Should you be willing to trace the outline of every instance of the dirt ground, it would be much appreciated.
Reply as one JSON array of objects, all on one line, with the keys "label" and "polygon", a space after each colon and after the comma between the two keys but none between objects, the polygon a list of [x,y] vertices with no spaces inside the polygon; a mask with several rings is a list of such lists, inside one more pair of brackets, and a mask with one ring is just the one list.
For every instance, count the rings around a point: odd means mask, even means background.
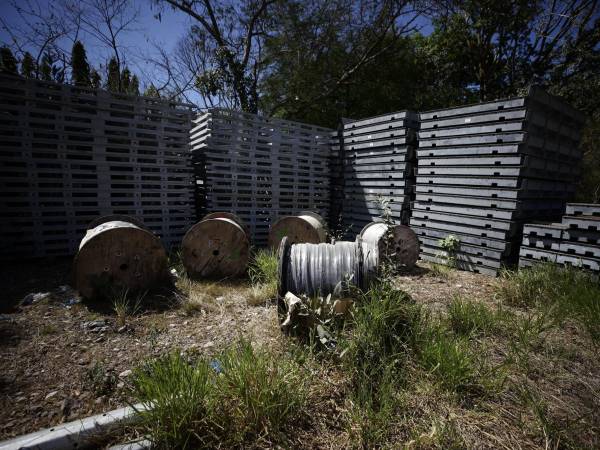
[{"label": "dirt ground", "polygon": [[[195,289],[206,293],[200,307],[190,310],[180,306],[174,293],[167,290],[154,297],[148,307],[127,319],[124,327],[110,306],[83,304],[68,285],[71,260],[59,260],[10,266],[3,269],[5,291],[0,318],[0,440],[126,405],[124,388],[131,369],[144,359],[175,349],[211,355],[241,336],[261,345],[276,347],[285,343],[278,328],[275,303],[248,305],[251,287],[247,281],[199,285]],[[473,448],[546,448],[562,441],[543,437],[552,428],[539,425],[539,413],[524,401],[518,387],[524,383],[537,388],[545,405],[544,416],[561,429],[580,431],[586,442],[599,442],[600,364],[595,350],[568,323],[565,329],[547,335],[547,340],[532,358],[531,368],[525,377],[511,376],[510,385],[498,398],[484,400],[481,404],[467,405],[432,395],[428,384],[417,385],[405,402],[412,418],[398,425],[401,442],[417,432],[426,438],[436,431],[436,421],[431,425],[429,417],[451,422]],[[434,313],[443,313],[455,295],[495,305],[494,287],[498,280],[482,275],[454,270],[440,275],[430,271],[428,264],[420,263],[414,271],[395,278],[396,285]],[[318,377],[331,385],[331,389],[321,386],[311,426],[297,437],[300,448],[309,441],[312,448],[343,448],[347,437],[340,423],[345,401],[336,385],[337,372],[324,367]],[[499,361],[506,357],[504,344],[485,343],[484,351]],[[32,293],[51,293],[33,298]]]},{"label": "dirt ground", "polygon": [[[110,305],[91,305],[80,303],[77,294],[68,287],[70,260],[57,260],[50,263],[42,262],[38,265],[16,266],[4,269],[9,288],[3,302],[5,312],[0,317],[0,440],[123,406],[126,400],[120,392],[131,369],[145,358],[175,349],[211,354],[242,335],[262,345],[277,345],[280,338],[275,305],[247,306],[244,294],[249,288],[246,282],[216,288],[212,285],[206,287],[212,295],[204,308],[189,312],[178,307],[174,296],[167,292],[153,302],[161,306],[148,309],[128,318],[125,326],[119,326]],[[26,305],[19,305],[28,293],[46,293],[50,296]]]}]

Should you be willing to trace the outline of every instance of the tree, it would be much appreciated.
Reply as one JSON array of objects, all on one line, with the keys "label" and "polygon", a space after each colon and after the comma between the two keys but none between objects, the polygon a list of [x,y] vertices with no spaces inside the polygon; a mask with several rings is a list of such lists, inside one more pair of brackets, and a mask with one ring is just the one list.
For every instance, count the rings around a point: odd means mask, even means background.
[{"label": "tree", "polygon": [[83,45],[80,41],[75,41],[72,48],[71,57],[71,63],[72,73],[71,78],[73,83],[77,85],[90,86],[90,67],[88,63],[85,49]]},{"label": "tree", "polygon": [[[119,73],[123,65],[123,53],[125,49],[121,42],[122,35],[132,30],[139,17],[140,11],[131,0],[66,0],[63,2],[65,14],[69,18],[71,23],[78,23],[90,35],[103,46],[111,49],[113,54],[111,60],[114,59]],[[112,79],[119,84],[115,92],[122,92],[121,77]]]},{"label": "tree", "polygon": [[121,80],[121,76],[117,59],[114,57],[110,59],[107,68],[106,88],[110,91],[113,92],[120,92]]},{"label": "tree", "polygon": [[168,5],[188,15],[195,22],[190,31],[190,36],[198,45],[197,50],[201,52],[202,70],[196,74],[196,86],[203,90],[208,79],[211,84],[209,89],[219,96],[221,101],[232,107],[239,108],[244,111],[258,112],[258,80],[262,69],[261,60],[261,40],[265,33],[264,26],[267,19],[268,8],[277,0],[234,0],[215,2],[211,0],[194,1],[182,0],[157,0],[159,4]]},{"label": "tree", "polygon": [[90,86],[95,89],[97,89],[101,87],[102,83],[100,74],[95,70],[97,69],[92,68],[90,74]]},{"label": "tree", "polygon": [[145,90],[142,95],[147,97],[160,98],[161,98],[160,94],[156,87],[155,88],[154,84],[150,83]]},{"label": "tree", "polygon": [[0,72],[8,74],[16,75],[18,74],[17,67],[17,61],[12,52],[7,46],[0,47]]},{"label": "tree", "polygon": [[133,75],[130,82],[129,91],[128,93],[131,95],[139,96],[139,80],[137,76],[138,75]]},{"label": "tree", "polygon": [[52,81],[52,73],[53,61],[50,53],[46,52],[42,56],[40,65],[38,67],[38,78],[39,78],[45,81]]},{"label": "tree", "polygon": [[27,78],[34,78],[36,73],[36,66],[32,56],[29,52],[25,52],[25,53],[21,62],[21,75]]},{"label": "tree", "polygon": [[[445,3],[433,16],[434,22],[447,41],[442,50],[450,53],[453,59],[463,61],[465,78],[471,78],[481,100],[491,99],[501,96],[513,95],[531,83],[549,84],[556,73],[561,71],[577,53],[572,51],[583,45],[598,13],[598,0],[566,0],[560,1],[532,0],[453,0]],[[595,45],[599,43],[597,35]]]},{"label": "tree", "polygon": [[396,85],[403,85],[404,81],[394,82],[395,78],[412,77],[415,58],[410,50],[411,44],[408,38],[415,28],[414,22],[419,13],[404,1],[377,2],[344,0],[322,1],[318,0],[279,2],[272,10],[272,19],[276,26],[264,41],[264,61],[268,68],[260,83],[262,93],[261,109],[268,114],[334,126],[340,117],[359,115],[409,102],[406,95],[392,96],[389,90],[396,92]]}]

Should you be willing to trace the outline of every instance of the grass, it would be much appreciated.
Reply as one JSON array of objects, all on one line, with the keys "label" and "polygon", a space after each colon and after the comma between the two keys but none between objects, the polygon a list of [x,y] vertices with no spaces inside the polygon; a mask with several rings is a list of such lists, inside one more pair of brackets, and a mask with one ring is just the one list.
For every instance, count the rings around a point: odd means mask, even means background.
[{"label": "grass", "polygon": [[86,384],[89,386],[96,396],[109,395],[114,391],[117,385],[117,375],[107,369],[104,364],[100,362],[95,362],[93,366],[89,367],[86,371],[85,376]]},{"label": "grass", "polygon": [[248,304],[253,305],[263,304],[268,300],[277,296],[278,272],[278,266],[277,257],[274,250],[259,249],[253,256],[248,267],[248,273],[252,286],[249,293],[248,300]]},{"label": "grass", "polygon": [[203,310],[213,311],[217,309],[216,302],[218,298],[231,293],[231,289],[222,283],[207,281],[192,280],[186,276],[182,276],[177,280],[176,285],[178,292],[177,297],[180,308],[185,315],[192,315]]},{"label": "grass", "polygon": [[549,263],[545,263],[515,272],[503,272],[503,279],[499,284],[497,291],[499,298],[508,304],[522,307],[533,308],[547,311],[557,323],[561,323],[568,319],[576,321],[583,326],[594,342],[600,343],[600,284],[593,276],[577,268],[561,266]]},{"label": "grass", "polygon": [[509,319],[509,315],[506,311],[499,309],[494,311],[486,305],[480,302],[472,301],[467,300],[459,296],[454,296],[451,302],[448,306],[448,320],[451,328],[457,335],[470,336],[484,335],[501,331],[505,325],[505,321]]},{"label": "grass", "polygon": [[375,285],[356,301],[351,320],[352,332],[345,351],[352,370],[365,377],[370,378],[376,374],[383,374],[388,365],[401,362],[412,341],[414,329],[420,318],[420,311],[409,295],[402,291],[395,289],[389,282],[384,282]]},{"label": "grass", "polygon": [[[331,445],[353,448],[482,448],[505,442],[507,447],[597,448],[600,425],[594,413],[597,407],[597,385],[593,377],[593,351],[580,345],[584,337],[594,338],[598,305],[592,301],[598,289],[586,275],[552,267],[532,272],[506,274],[495,292],[497,306],[463,296],[450,297],[446,310],[430,312],[385,278],[363,293],[355,293],[353,307],[345,320],[331,321],[333,346],[325,351],[309,341],[291,340],[284,355],[255,349],[244,340],[212,359],[191,360],[179,354],[165,356],[134,373],[134,399],[161,407],[145,414],[139,433],[151,436],[159,448],[262,448]],[[566,320],[575,320],[587,334],[579,336],[575,330],[558,326]],[[559,353],[561,342],[572,342],[569,355]],[[251,277],[257,290],[269,278]],[[308,302],[316,311],[325,312],[323,304]]]},{"label": "grass", "polygon": [[115,312],[117,326],[121,327],[125,326],[130,318],[136,315],[140,312],[145,293],[138,295],[133,298],[131,298],[128,290],[124,290],[114,298],[112,303],[114,314]]},{"label": "grass", "polygon": [[453,269],[454,268],[450,265],[443,264],[439,263],[431,262],[429,264],[429,273],[431,276],[443,279],[449,279],[452,273]]},{"label": "grass", "polygon": [[423,330],[417,352],[419,363],[427,371],[447,390],[458,392],[465,391],[475,384],[477,377],[477,362],[467,337],[454,335],[438,324],[432,324]]},{"label": "grass", "polygon": [[255,350],[249,342],[242,340],[212,360],[202,359],[193,362],[176,352],[150,362],[135,371],[132,380],[131,397],[149,407],[147,411],[140,412],[139,431],[150,436],[157,448],[212,448],[253,446],[258,443],[269,444],[275,441],[285,441],[284,430],[298,418],[306,402],[305,376],[301,369],[291,359],[275,355],[265,350]]}]

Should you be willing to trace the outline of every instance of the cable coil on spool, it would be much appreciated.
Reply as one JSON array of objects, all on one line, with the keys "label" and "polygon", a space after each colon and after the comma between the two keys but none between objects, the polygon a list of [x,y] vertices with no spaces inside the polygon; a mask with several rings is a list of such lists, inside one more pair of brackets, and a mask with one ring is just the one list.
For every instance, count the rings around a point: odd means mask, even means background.
[{"label": "cable coil on spool", "polygon": [[[383,260],[383,256],[390,256],[395,264],[410,267],[415,264],[418,253],[418,240],[410,228],[401,226],[390,227],[383,222],[375,222],[366,226],[354,242],[341,241],[330,244],[293,243],[285,236],[281,242],[278,253],[278,270],[279,280],[278,293],[281,298],[288,292],[296,295],[325,296],[332,293],[339,284],[347,281],[363,290],[367,289],[377,276]],[[387,237],[392,238],[387,243]]]}]

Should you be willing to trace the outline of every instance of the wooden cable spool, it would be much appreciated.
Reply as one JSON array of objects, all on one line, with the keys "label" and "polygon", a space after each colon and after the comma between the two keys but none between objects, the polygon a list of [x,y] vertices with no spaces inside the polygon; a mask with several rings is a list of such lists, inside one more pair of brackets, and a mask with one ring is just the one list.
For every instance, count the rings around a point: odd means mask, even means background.
[{"label": "wooden cable spool", "polygon": [[74,263],[75,284],[83,298],[100,298],[117,294],[122,291],[135,292],[146,291],[160,285],[168,279],[168,266],[166,252],[158,237],[142,226],[138,220],[129,221],[127,216],[118,216],[121,220],[105,220],[116,216],[107,216],[92,222],[93,228],[89,228],[80,244]]},{"label": "wooden cable spool", "polygon": [[182,250],[182,262],[189,276],[203,278],[222,278],[239,276],[243,274],[247,267],[249,256],[249,239],[243,223],[238,217],[229,213],[212,213],[191,227],[184,236],[181,246]]},{"label": "wooden cable spool", "polygon": [[[360,236],[364,244],[378,251],[370,251],[370,257],[377,258],[373,266],[378,267],[382,258],[386,253],[392,263],[398,267],[403,267],[410,268],[414,267],[419,255],[419,242],[416,234],[406,225],[393,225],[390,231],[387,224],[383,222],[371,222],[362,229]],[[389,236],[390,241],[386,243],[386,236]]]},{"label": "wooden cable spool", "polygon": [[311,243],[316,244],[325,242],[326,236],[324,219],[319,215],[315,213],[307,211],[303,211],[298,216],[285,216],[278,219],[270,228],[268,239],[268,246],[273,249],[278,249],[281,241],[287,235],[289,243]]}]

